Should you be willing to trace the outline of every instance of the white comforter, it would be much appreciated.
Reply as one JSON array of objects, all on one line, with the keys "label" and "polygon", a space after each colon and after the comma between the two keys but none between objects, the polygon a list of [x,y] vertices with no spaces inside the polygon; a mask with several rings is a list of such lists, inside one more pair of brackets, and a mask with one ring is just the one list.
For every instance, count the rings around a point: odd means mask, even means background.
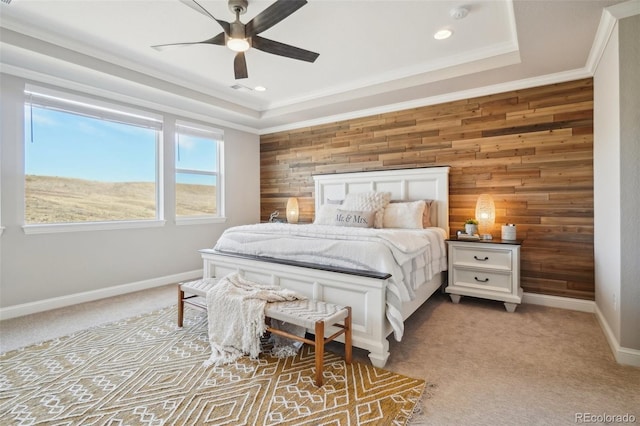
[{"label": "white comforter", "polygon": [[320,264],[330,266],[389,273],[392,275],[386,290],[386,315],[394,331],[394,336],[398,341],[402,338],[404,327],[401,311],[401,303],[412,300],[415,296],[415,289],[438,273],[447,269],[445,242],[445,231],[439,228],[432,228],[416,230],[359,228],[321,225],[294,225],[278,223],[267,223],[239,226],[227,229],[219,239],[214,249],[223,252],[260,256]]}]

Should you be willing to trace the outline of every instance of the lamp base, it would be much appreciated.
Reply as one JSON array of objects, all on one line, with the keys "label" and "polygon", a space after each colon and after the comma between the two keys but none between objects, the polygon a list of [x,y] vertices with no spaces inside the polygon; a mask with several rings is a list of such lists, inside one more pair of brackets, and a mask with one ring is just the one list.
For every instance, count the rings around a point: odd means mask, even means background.
[{"label": "lamp base", "polygon": [[492,240],[493,238],[491,234],[482,234],[481,236],[480,234],[480,239],[485,240]]}]

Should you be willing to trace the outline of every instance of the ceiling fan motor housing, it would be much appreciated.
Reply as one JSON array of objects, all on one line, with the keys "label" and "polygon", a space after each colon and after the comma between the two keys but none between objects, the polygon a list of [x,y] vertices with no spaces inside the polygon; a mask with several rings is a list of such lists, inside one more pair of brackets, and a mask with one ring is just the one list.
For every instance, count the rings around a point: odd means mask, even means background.
[{"label": "ceiling fan motor housing", "polygon": [[245,31],[245,25],[238,21],[237,21],[230,23],[230,30],[229,37],[235,39],[244,39],[246,38]]},{"label": "ceiling fan motor housing", "polygon": [[229,0],[228,2],[228,6],[230,10],[234,15],[237,13],[242,14],[246,13],[248,5],[248,0]]}]

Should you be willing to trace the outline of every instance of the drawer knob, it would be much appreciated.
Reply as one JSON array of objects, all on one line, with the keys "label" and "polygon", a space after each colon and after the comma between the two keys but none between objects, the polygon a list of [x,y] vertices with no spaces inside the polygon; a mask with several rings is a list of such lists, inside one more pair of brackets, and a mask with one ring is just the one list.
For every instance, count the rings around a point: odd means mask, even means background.
[{"label": "drawer knob", "polygon": [[486,256],[484,258],[480,258],[475,255],[474,254],[474,259],[480,261],[486,261],[490,259]]},{"label": "drawer knob", "polygon": [[477,278],[479,277],[474,277],[475,280],[479,282],[485,283],[489,281],[489,278],[481,279]]}]

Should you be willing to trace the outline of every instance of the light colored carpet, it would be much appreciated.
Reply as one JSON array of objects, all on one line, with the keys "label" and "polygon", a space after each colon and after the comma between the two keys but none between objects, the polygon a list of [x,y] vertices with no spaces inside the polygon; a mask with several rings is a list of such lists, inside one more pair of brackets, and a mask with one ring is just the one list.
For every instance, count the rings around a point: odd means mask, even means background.
[{"label": "light colored carpet", "polygon": [[80,304],[67,307],[0,321],[0,353],[69,334],[98,325],[157,310],[161,308],[176,304],[177,296],[177,285],[167,285],[151,289]]},{"label": "light colored carpet", "polygon": [[426,415],[412,424],[446,425],[576,425],[576,416],[586,413],[601,415],[632,414],[640,424],[640,369],[616,364],[597,319],[592,314],[533,305],[520,305],[514,313],[507,313],[501,303],[464,297],[458,305],[451,303],[448,297],[440,294],[421,308],[407,324],[406,341],[391,344],[392,357],[386,367],[392,371],[424,378],[428,382],[437,384],[437,388],[425,406]]},{"label": "light colored carpet", "polygon": [[[464,297],[459,305],[453,305],[445,295],[436,294],[408,320],[403,341],[398,343],[391,338],[391,356],[385,369],[410,377],[421,378],[427,382],[430,398],[423,403],[422,414],[410,421],[411,425],[529,425],[576,425],[576,415],[587,413],[594,415],[633,415],[640,424],[640,368],[617,365],[594,315],[533,305],[521,305],[512,315],[506,312],[501,303]],[[61,335],[102,322],[112,321],[111,315],[126,317],[176,303],[176,286],[167,286],[142,292],[131,297],[125,296],[0,322],[1,352]],[[369,362],[364,351],[354,350],[354,359],[364,363]]]},{"label": "light colored carpet", "polygon": [[315,386],[315,353],[306,345],[293,357],[275,358],[268,355],[268,346],[256,361],[243,357],[229,365],[204,367],[203,363],[210,356],[205,311],[187,311],[183,329],[177,328],[177,307],[169,308],[82,331],[75,334],[0,355],[0,424],[131,425],[292,425],[315,424],[356,425],[372,424],[405,425],[425,387],[424,380],[411,378],[358,362],[348,364],[338,355],[326,351],[322,387]]}]

